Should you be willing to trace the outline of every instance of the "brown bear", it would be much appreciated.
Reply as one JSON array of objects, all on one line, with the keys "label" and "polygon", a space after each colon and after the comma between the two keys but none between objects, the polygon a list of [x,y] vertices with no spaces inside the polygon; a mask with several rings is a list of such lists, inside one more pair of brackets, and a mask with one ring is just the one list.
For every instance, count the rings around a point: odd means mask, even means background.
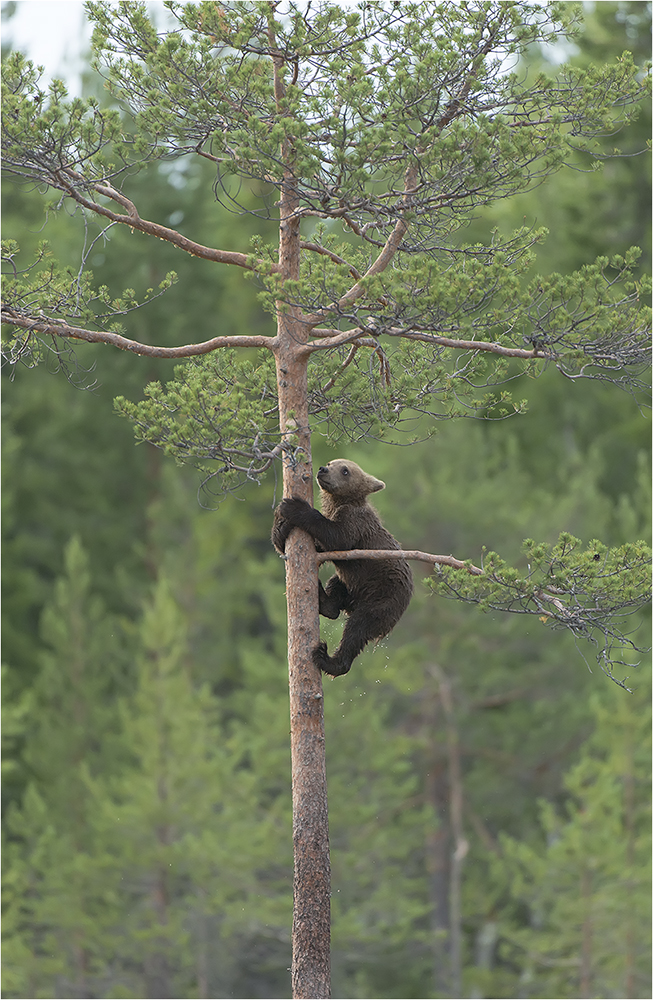
[{"label": "brown bear", "polygon": [[[349,672],[353,660],[371,640],[382,638],[392,630],[408,606],[413,592],[412,573],[406,560],[370,560],[335,561],[336,574],[330,578],[325,588],[319,582],[319,613],[335,620],[343,609],[348,616],[340,644],[332,657],[328,654],[326,642],[320,642],[313,652],[314,664],[333,677]],[[333,551],[353,549],[401,549],[399,543],[383,526],[377,513],[367,500],[368,495],[386,487],[383,482],[365,473],[356,463],[337,458],[319,469],[316,479],[320,487],[322,514],[300,498],[284,498],[275,511],[271,540],[278,552],[284,553],[286,540],[295,526],[311,534],[318,551]]]}]

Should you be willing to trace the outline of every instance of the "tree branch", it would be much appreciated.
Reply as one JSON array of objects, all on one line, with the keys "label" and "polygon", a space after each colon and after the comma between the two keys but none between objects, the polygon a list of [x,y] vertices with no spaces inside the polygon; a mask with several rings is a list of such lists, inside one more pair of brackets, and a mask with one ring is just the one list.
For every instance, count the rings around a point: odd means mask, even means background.
[{"label": "tree branch", "polygon": [[450,555],[449,556],[432,554],[417,550],[395,550],[353,549],[351,550],[316,553],[316,557],[319,565],[327,561],[345,561],[363,559],[404,559],[427,562],[433,564],[447,565],[457,569],[467,569],[471,575],[484,575],[484,570],[470,563],[459,560]]},{"label": "tree branch", "polygon": [[354,342],[351,347],[346,359],[328,381],[322,388],[322,393],[325,393],[331,389],[337,380],[338,376],[351,364],[358,350],[361,345],[357,342]]},{"label": "tree branch", "polygon": [[[372,277],[383,272],[394,258],[409,226],[401,216],[396,222],[391,233],[377,258],[361,278],[336,303],[332,303],[324,309],[305,318],[303,322],[312,327],[316,325],[332,311],[340,311],[345,307],[350,305],[363,295],[365,290],[362,281],[366,278]],[[457,98],[451,102],[438,124],[440,133],[461,111],[462,103],[469,90],[480,60],[492,47],[493,34],[485,43],[475,61],[474,65]],[[405,171],[404,189],[401,200],[407,210],[410,206],[410,196],[416,191],[418,171],[417,166],[414,162]]]},{"label": "tree branch", "polygon": [[0,318],[1,322],[25,329],[30,332],[86,341],[92,343],[105,343],[139,355],[166,358],[181,358],[202,355],[222,347],[265,347],[272,350],[277,338],[260,335],[227,336],[217,337],[205,342],[177,347],[162,347],[136,342],[111,331],[96,331],[71,326],[67,324],[35,320],[29,317],[17,316],[3,306]]},{"label": "tree branch", "polygon": [[[484,351],[506,357],[514,357],[528,359],[549,357],[548,353],[536,348],[526,349],[507,347],[494,342],[463,340],[435,335],[410,332],[396,328],[379,330],[379,335],[383,334],[461,350]],[[360,327],[344,331],[322,329],[314,332],[322,339],[308,342],[303,350],[308,353],[320,350],[325,350],[351,342],[353,338],[358,338],[365,334],[372,334],[374,331]],[[360,343],[376,346],[376,342],[369,337]]]},{"label": "tree branch", "polygon": [[[555,547],[525,543],[529,557],[528,574],[524,577],[507,565],[494,553],[488,553],[485,569],[449,556],[441,556],[414,550],[352,550],[317,553],[318,565],[326,561],[410,559],[467,571],[468,576],[481,577],[478,583],[465,582],[466,577],[444,572],[435,573],[431,585],[436,593],[494,610],[536,616],[542,624],[569,630],[576,637],[590,641],[598,650],[597,659],[607,676],[626,689],[625,683],[615,678],[612,667],[616,664],[625,664],[624,660],[614,658],[613,649],[643,651],[632,638],[638,624],[625,631],[626,620],[650,601],[650,550],[643,543],[631,544],[610,551],[597,542],[590,543],[585,552],[575,552],[580,542],[564,533]],[[597,634],[602,637],[602,647],[597,640]]]},{"label": "tree branch", "polygon": [[300,241],[300,249],[308,250],[326,256],[335,263],[346,266],[354,278],[358,281],[362,276],[356,267],[334,252],[316,243]]},{"label": "tree branch", "polygon": [[514,357],[527,359],[534,358],[549,358],[550,356],[547,352],[537,348],[526,349],[507,347],[495,342],[490,342],[470,340],[463,340],[436,335],[417,333],[399,330],[392,329],[382,331],[388,335],[462,350],[483,351],[506,357]]},{"label": "tree branch", "polygon": [[376,340],[370,337],[364,338],[361,337],[364,331],[360,328],[356,328],[348,331],[333,331],[336,335],[321,340],[309,342],[302,350],[302,354],[309,354],[319,350],[324,350],[344,345],[354,341],[360,345],[365,344],[376,347],[378,344]]},{"label": "tree branch", "polygon": [[67,168],[58,175],[61,189],[70,197],[85,208],[114,222],[127,225],[131,228],[169,242],[192,255],[210,261],[238,266],[250,271],[254,271],[263,266],[266,270],[279,271],[279,265],[268,261],[258,260],[253,263],[250,255],[234,251],[228,251],[207,247],[185,237],[175,230],[141,218],[134,203],[120,192],[107,183],[93,183],[89,185],[92,190],[110,199],[127,210],[127,215],[119,214],[89,198],[84,196],[65,175],[79,181],[84,180],[79,173]]},{"label": "tree branch", "polygon": [[334,311],[339,312],[344,308],[352,304],[365,293],[364,279],[372,277],[383,272],[395,256],[402,239],[408,228],[403,219],[398,219],[380,254],[364,274],[337,302],[333,302],[318,312],[303,318],[303,323],[311,327],[317,326],[324,318]]}]

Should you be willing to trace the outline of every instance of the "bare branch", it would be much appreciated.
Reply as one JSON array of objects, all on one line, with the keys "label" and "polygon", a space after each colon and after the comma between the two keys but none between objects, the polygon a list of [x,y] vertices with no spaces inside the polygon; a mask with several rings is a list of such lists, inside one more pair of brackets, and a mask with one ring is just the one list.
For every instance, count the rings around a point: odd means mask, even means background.
[{"label": "bare branch", "polygon": [[316,557],[319,565],[327,561],[344,561],[362,559],[405,559],[449,566],[458,569],[467,569],[471,575],[484,575],[484,570],[468,562],[462,561],[450,556],[430,554],[419,550],[396,550],[352,549],[352,550],[317,553]]},{"label": "bare branch", "polygon": [[229,336],[217,337],[205,342],[170,348],[144,344],[124,337],[116,333],[108,331],[96,331],[71,326],[67,324],[50,322],[46,320],[36,322],[33,318],[16,315],[10,310],[2,308],[1,322],[25,329],[29,332],[66,338],[83,340],[92,343],[105,343],[139,355],[166,358],[181,358],[202,355],[222,347],[262,347],[273,349],[276,342],[276,338],[259,335]]},{"label": "bare branch", "polygon": [[360,345],[358,342],[354,342],[345,360],[329,380],[322,388],[322,392],[325,393],[331,389],[337,380],[338,376],[351,364],[358,350]]},{"label": "bare branch", "polygon": [[383,332],[391,336],[396,336],[441,346],[462,350],[483,351],[506,357],[514,357],[527,359],[536,358],[549,358],[550,356],[547,352],[536,348],[530,349],[523,349],[507,347],[495,342],[490,342],[470,340],[463,340],[428,334],[417,333],[401,330],[390,329]]},{"label": "bare branch", "polygon": [[[548,353],[537,348],[525,349],[507,347],[495,342],[464,340],[408,331],[398,328],[392,328],[381,331],[388,335],[461,350],[483,351],[506,357],[514,357],[526,359],[550,357]],[[354,338],[366,333],[370,334],[374,332],[361,327],[344,331],[332,329],[313,331],[323,339],[311,341],[303,348],[306,353],[333,348],[350,342]],[[368,346],[377,346],[377,342],[368,337],[366,341]]]},{"label": "bare branch", "polygon": [[[309,354],[317,350],[325,350],[347,344],[353,341],[358,342],[361,335],[364,331],[360,328],[341,332],[336,331],[334,336],[322,340],[309,342],[305,347],[302,353]],[[377,341],[370,338],[366,338],[368,345],[372,345],[377,346]]]},{"label": "bare branch", "polygon": [[350,331],[341,331],[335,328],[328,328],[317,328],[312,331],[313,335],[322,338],[331,338],[338,337],[344,334],[345,332],[352,337],[360,335],[363,332],[361,327],[357,327],[349,330]]},{"label": "bare branch", "polygon": [[91,198],[85,197],[64,174],[69,175],[76,180],[81,180],[81,175],[68,169],[59,174],[60,185],[67,195],[85,208],[114,222],[127,225],[131,228],[169,242],[192,255],[218,263],[229,264],[253,271],[261,267],[266,270],[279,271],[279,266],[268,261],[257,260],[253,263],[250,255],[234,251],[227,251],[205,246],[187,238],[175,230],[141,218],[134,203],[121,193],[107,183],[92,183],[90,189],[110,199],[127,210],[127,215],[119,214],[100,204]]}]

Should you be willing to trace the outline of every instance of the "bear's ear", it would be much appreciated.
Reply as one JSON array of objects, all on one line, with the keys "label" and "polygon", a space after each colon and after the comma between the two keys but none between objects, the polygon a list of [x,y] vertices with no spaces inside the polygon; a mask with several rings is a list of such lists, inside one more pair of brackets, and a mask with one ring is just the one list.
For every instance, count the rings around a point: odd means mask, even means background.
[{"label": "bear's ear", "polygon": [[370,493],[376,492],[384,489],[386,484],[382,481],[368,475],[368,488]]}]

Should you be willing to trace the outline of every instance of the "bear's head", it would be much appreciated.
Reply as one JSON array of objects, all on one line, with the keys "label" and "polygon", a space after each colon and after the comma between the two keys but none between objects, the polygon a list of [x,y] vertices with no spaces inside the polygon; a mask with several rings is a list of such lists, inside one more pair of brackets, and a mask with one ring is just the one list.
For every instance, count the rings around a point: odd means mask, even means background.
[{"label": "bear's head", "polygon": [[366,473],[356,463],[342,459],[335,459],[319,469],[316,478],[321,489],[340,503],[364,503],[367,496],[385,488],[385,483]]}]

